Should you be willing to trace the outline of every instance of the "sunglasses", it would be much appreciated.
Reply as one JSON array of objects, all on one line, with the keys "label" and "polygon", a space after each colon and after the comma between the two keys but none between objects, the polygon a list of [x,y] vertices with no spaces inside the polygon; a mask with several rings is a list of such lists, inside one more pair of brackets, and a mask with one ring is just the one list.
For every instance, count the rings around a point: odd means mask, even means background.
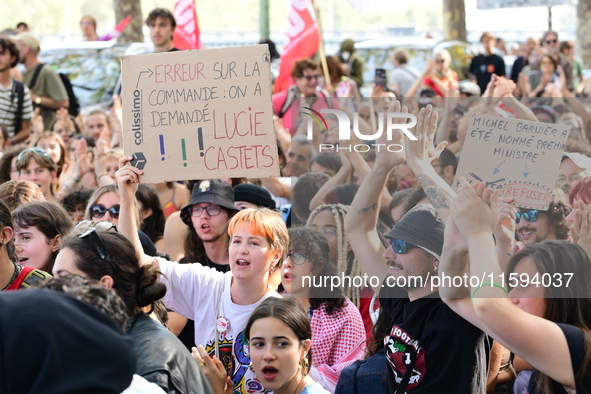
[{"label": "sunglasses", "polygon": [[309,82],[313,80],[317,80],[321,77],[317,75],[305,75],[301,77],[305,79]]},{"label": "sunglasses", "polygon": [[120,206],[121,205],[117,204],[109,208],[107,208],[104,206],[99,204],[91,207],[90,210],[91,217],[96,218],[100,218],[104,217],[107,211],[108,211],[111,217],[115,219],[118,219],[120,210]]},{"label": "sunglasses", "polygon": [[578,181],[578,180],[582,179],[582,176],[580,174],[576,173],[577,174],[572,174],[567,177],[564,175],[559,175],[557,178],[557,182],[566,182],[567,180],[567,179],[572,182]]},{"label": "sunglasses", "polygon": [[535,222],[538,220],[539,216],[539,210],[530,210],[528,211],[522,212],[518,212],[515,214],[516,218],[516,223],[520,222],[522,216],[528,222]]},{"label": "sunglasses", "polygon": [[554,44],[558,42],[558,40],[556,39],[552,40],[546,40],[545,43],[547,44],[551,44],[555,43]]},{"label": "sunglasses", "polygon": [[51,159],[51,157],[48,152],[45,149],[34,147],[30,148],[28,148],[24,150],[18,155],[17,160],[18,161],[20,161],[24,156],[27,152],[33,152],[41,155]]},{"label": "sunglasses", "polygon": [[102,222],[82,221],[76,225],[76,229],[82,229],[80,228],[91,227],[79,236],[79,239],[89,239],[95,251],[103,261],[107,262],[111,266],[114,278],[117,274],[117,269],[112,257],[108,253],[97,232],[97,230],[107,232],[113,229],[116,233],[116,228],[111,222]]},{"label": "sunglasses", "polygon": [[201,207],[191,207],[189,210],[191,214],[191,216],[196,217],[200,217],[202,214],[204,209],[206,211],[209,216],[216,216],[220,214],[221,212],[221,206],[215,205],[209,205],[211,206]]},{"label": "sunglasses", "polygon": [[410,249],[417,248],[417,246],[409,243],[403,240],[397,239],[390,239],[390,245],[394,251],[394,252],[398,254],[402,254],[407,253]]},{"label": "sunglasses", "polygon": [[295,252],[291,253],[286,254],[286,258],[290,257],[292,262],[297,265],[301,265],[306,261],[307,257],[307,256],[299,252]]}]

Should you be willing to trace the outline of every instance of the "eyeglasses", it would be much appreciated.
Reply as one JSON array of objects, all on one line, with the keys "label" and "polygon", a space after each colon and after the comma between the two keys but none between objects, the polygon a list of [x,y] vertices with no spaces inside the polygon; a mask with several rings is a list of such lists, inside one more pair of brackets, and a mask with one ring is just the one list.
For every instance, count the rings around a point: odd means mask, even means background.
[{"label": "eyeglasses", "polygon": [[116,226],[111,222],[107,221],[103,221],[95,222],[91,220],[82,220],[75,225],[75,230],[82,232],[95,228],[99,231],[112,232],[117,232]]},{"label": "eyeglasses", "polygon": [[554,40],[545,40],[545,43],[548,44],[554,44],[558,42],[558,40],[556,39],[552,39]]},{"label": "eyeglasses", "polygon": [[189,209],[191,216],[196,217],[201,217],[204,209],[207,212],[208,216],[216,216],[220,214],[221,212],[221,206],[217,205],[209,205],[211,206],[202,207],[198,207],[194,206]]},{"label": "eyeglasses", "polygon": [[516,218],[516,223],[520,222],[522,216],[528,222],[535,222],[538,220],[539,216],[539,210],[528,210],[530,211],[518,212],[515,214]]},{"label": "eyeglasses", "polygon": [[36,147],[31,147],[33,148],[28,148],[24,150],[18,155],[17,160],[18,161],[20,161],[24,156],[27,152],[31,152],[31,151],[44,156],[51,159],[51,157],[48,152],[44,149]]},{"label": "eyeglasses", "polygon": [[402,254],[407,253],[410,249],[415,248],[417,248],[417,246],[409,243],[403,240],[397,239],[390,239],[390,245],[394,251],[394,252],[398,254]]},{"label": "eyeglasses", "polygon": [[117,204],[109,208],[106,208],[105,206],[98,204],[99,205],[91,206],[90,211],[91,217],[96,218],[103,218],[105,215],[107,211],[108,211],[111,217],[115,219],[119,218],[120,209],[120,205],[118,204]]},{"label": "eyeglasses", "polygon": [[79,239],[89,239],[92,244],[94,249],[101,259],[109,264],[113,271],[113,277],[117,276],[117,269],[112,257],[106,250],[96,230],[107,232],[112,229],[116,231],[116,227],[112,223],[103,221],[94,223],[96,222],[86,220],[81,222],[76,225],[76,229],[80,229],[87,226],[92,227],[79,236]]},{"label": "eyeglasses", "polygon": [[578,181],[578,180],[582,179],[582,176],[580,174],[576,173],[574,174],[572,174],[567,177],[564,175],[559,175],[557,178],[557,182],[566,182],[567,180],[567,179],[572,182]]},{"label": "eyeglasses", "polygon": [[299,252],[291,252],[293,253],[289,253],[286,255],[286,259],[289,258],[291,258],[291,260],[294,264],[299,265],[301,265],[306,261],[307,257],[307,256]]},{"label": "eyeglasses", "polygon": [[335,228],[327,227],[319,231],[324,235],[328,242],[332,242],[335,238],[337,234],[337,232]]},{"label": "eyeglasses", "polygon": [[318,75],[304,75],[301,77],[305,79],[309,82],[313,80],[317,80],[321,77]]}]

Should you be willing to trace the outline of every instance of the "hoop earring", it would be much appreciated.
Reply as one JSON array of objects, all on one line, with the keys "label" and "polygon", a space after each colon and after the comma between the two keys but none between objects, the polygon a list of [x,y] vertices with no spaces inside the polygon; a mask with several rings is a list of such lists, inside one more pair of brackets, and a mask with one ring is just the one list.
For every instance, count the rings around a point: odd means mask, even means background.
[{"label": "hoop earring", "polygon": [[301,361],[299,365],[299,369],[306,372],[307,371],[309,370],[309,362],[307,358],[305,357],[308,355],[305,355],[303,359]]},{"label": "hoop earring", "polygon": [[251,361],[248,368],[250,371],[254,373],[255,372],[253,367],[252,365],[252,361]]}]

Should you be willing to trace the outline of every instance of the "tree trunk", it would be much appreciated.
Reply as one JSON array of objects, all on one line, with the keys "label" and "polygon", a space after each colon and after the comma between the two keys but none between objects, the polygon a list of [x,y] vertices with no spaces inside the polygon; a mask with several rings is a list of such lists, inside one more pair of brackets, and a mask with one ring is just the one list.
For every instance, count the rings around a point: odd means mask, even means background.
[{"label": "tree trunk", "polygon": [[[466,23],[465,20],[466,17],[464,0],[443,0],[444,4],[444,40],[454,40],[467,41]],[[584,1],[586,0],[579,0]]]},{"label": "tree trunk", "polygon": [[144,22],[141,7],[141,0],[114,0],[114,4],[116,19],[116,23],[120,22],[128,16],[131,15],[132,19],[118,38],[118,42],[144,42],[144,37],[142,29]]},{"label": "tree trunk", "polygon": [[579,53],[583,63],[583,68],[586,69],[591,68],[591,0],[579,0],[577,8],[578,24],[577,29],[577,44],[580,48],[576,48]]}]

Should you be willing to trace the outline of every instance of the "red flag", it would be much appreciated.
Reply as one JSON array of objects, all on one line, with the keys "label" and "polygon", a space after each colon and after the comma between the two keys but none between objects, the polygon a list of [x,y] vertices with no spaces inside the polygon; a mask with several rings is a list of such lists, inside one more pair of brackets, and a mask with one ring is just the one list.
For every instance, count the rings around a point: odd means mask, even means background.
[{"label": "red flag", "polygon": [[108,41],[119,36],[128,24],[132,18],[131,16],[127,16],[125,19],[118,24],[117,25],[114,30],[101,37],[96,40],[98,41]]},{"label": "red flag", "polygon": [[290,25],[287,31],[287,41],[284,47],[281,58],[279,74],[275,82],[274,91],[277,92],[288,89],[294,83],[291,77],[291,70],[296,61],[311,57],[318,50],[320,41],[320,33],[316,18],[314,9],[311,0],[292,0],[289,16]]},{"label": "red flag", "polygon": [[203,47],[200,38],[200,32],[196,13],[195,0],[175,0],[175,5],[173,14],[177,24],[173,38],[173,46],[179,49],[202,49]]}]

